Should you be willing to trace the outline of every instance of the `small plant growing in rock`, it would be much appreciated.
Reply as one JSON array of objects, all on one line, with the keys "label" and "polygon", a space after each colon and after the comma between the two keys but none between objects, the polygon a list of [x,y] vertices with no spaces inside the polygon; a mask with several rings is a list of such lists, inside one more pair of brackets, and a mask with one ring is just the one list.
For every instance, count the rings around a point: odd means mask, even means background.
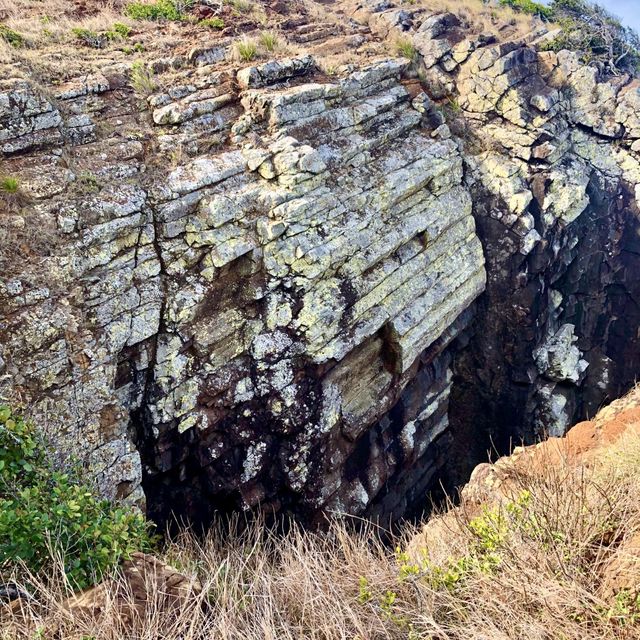
[{"label": "small plant growing in rock", "polygon": [[20,184],[17,178],[8,176],[0,178],[0,191],[6,194],[17,194],[20,188]]},{"label": "small plant growing in rock", "polygon": [[212,29],[223,29],[225,25],[223,20],[218,17],[212,17],[214,18],[209,18],[201,20],[198,23],[199,26],[206,27]]},{"label": "small plant growing in rock", "polygon": [[[0,177],[0,214],[10,212],[17,213],[29,200],[26,195],[22,190],[20,182],[18,178],[11,176]],[[3,241],[7,239],[2,237],[3,226],[0,226],[0,249]]]},{"label": "small plant growing in rock", "polygon": [[77,175],[76,182],[81,191],[85,193],[96,193],[100,191],[102,187],[97,177],[92,172],[86,171],[87,172],[82,172]]},{"label": "small plant growing in rock", "polygon": [[456,114],[461,112],[462,108],[458,100],[454,98],[449,98],[448,102],[448,106],[449,106],[452,112]]},{"label": "small plant growing in rock", "polygon": [[263,31],[260,35],[260,43],[265,50],[270,53],[274,51],[277,47],[279,43],[278,37],[273,32],[269,31]]},{"label": "small plant growing in rock", "polygon": [[12,29],[5,25],[0,24],[0,38],[6,42],[10,45],[17,48],[25,46],[25,38],[18,32]]},{"label": "small plant growing in rock", "polygon": [[123,23],[114,23],[111,29],[105,32],[105,36],[107,39],[112,41],[125,39],[129,37],[131,33],[132,29],[127,25]]},{"label": "small plant growing in rock", "polygon": [[157,84],[154,77],[153,71],[141,62],[137,61],[133,63],[131,71],[131,85],[135,92],[146,96],[154,92],[157,88]]},{"label": "small plant growing in rock", "polygon": [[131,55],[135,53],[141,53],[145,51],[144,47],[141,42],[137,42],[132,46],[126,46],[122,47],[122,51],[127,55]]},{"label": "small plant growing in rock", "polygon": [[236,51],[240,60],[245,62],[249,62],[253,60],[257,57],[258,50],[256,42],[252,40],[245,37],[240,41],[236,45]]},{"label": "small plant growing in rock", "polygon": [[411,60],[414,60],[417,54],[417,51],[411,40],[407,38],[404,38],[397,40],[395,47],[398,54]]}]

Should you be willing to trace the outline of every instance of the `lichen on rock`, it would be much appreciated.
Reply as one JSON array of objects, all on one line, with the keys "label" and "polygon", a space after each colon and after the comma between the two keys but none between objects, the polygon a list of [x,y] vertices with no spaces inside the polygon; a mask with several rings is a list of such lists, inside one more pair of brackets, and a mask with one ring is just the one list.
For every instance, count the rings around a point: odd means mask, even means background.
[{"label": "lichen on rock", "polygon": [[[61,240],[55,254],[38,260],[39,270],[57,281],[39,285],[27,263],[23,277],[0,278],[0,393],[24,398],[35,415],[48,415],[56,447],[82,453],[105,494],[141,501],[146,493],[150,515],[161,521],[176,515],[206,523],[214,510],[259,509],[293,512],[312,522],[331,511],[398,518],[423,504],[425,492],[439,480],[455,483],[476,454],[460,453],[473,439],[479,450],[492,439],[503,449],[511,438],[532,439],[545,430],[556,434],[635,380],[634,357],[640,356],[637,269],[640,102],[637,80],[602,78],[570,52],[537,51],[538,34],[504,38],[483,32],[454,13],[429,12],[421,3],[402,9],[370,0],[334,3],[350,18],[334,34],[326,26],[302,23],[290,29],[309,51],[325,51],[343,37],[361,47],[353,63],[330,69],[308,51],[238,65],[226,35],[169,59],[148,60],[146,95],[132,64],[100,60],[99,68],[55,87],[44,87],[28,77],[5,78],[0,86],[0,143],[7,174],[19,175],[27,201],[20,209],[55,221]],[[401,37],[414,60],[388,55]]]}]

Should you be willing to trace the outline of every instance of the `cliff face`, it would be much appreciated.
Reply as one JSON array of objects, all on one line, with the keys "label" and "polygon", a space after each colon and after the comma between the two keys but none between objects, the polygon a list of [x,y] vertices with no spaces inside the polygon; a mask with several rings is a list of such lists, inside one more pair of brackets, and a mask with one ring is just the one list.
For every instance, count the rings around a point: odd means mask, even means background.
[{"label": "cliff face", "polygon": [[[629,78],[602,81],[571,52],[538,52],[535,35],[501,43],[451,14],[337,3],[324,10],[342,18],[329,29],[308,17],[290,28],[311,53],[245,67],[228,61],[232,45],[223,38],[152,65],[163,86],[143,101],[131,88],[131,64],[102,62],[89,74],[53,88],[23,76],[2,80],[0,99],[2,174],[20,177],[22,202],[6,194],[4,230],[23,239],[27,228],[37,237],[54,221],[55,249],[0,277],[0,392],[21,398],[49,429],[56,447],[85,458],[107,495],[146,500],[151,516],[163,521],[171,512],[205,523],[213,511],[255,508],[290,511],[310,521],[330,511],[398,517],[419,506],[436,479],[458,480],[479,460],[491,437],[502,449],[512,437],[531,438],[547,430],[556,435],[633,382],[640,349],[638,187],[640,180],[640,94]],[[370,47],[371,59],[322,72],[318,54],[329,46]],[[399,37],[411,40],[417,62],[372,54]]]}]

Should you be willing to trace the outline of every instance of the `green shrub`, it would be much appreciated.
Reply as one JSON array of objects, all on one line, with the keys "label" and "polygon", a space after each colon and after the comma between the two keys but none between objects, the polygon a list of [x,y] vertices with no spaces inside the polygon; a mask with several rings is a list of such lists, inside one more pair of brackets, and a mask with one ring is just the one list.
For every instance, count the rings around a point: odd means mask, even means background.
[{"label": "green shrub", "polygon": [[122,40],[128,38],[131,32],[131,28],[123,23],[114,23],[111,29],[103,32],[97,32],[84,28],[73,28],[72,33],[86,45],[95,48],[104,48],[108,42]]},{"label": "green shrub", "polygon": [[14,194],[18,192],[20,188],[20,185],[18,179],[14,177],[2,177],[0,180],[0,191],[9,194]]},{"label": "green shrub", "polygon": [[553,11],[551,8],[532,0],[499,0],[500,5],[510,7],[519,12],[537,16],[550,21],[553,17]]},{"label": "green shrub", "polygon": [[132,2],[125,7],[125,15],[133,19],[157,21],[157,20],[180,21],[187,19],[185,13],[193,4],[193,0],[158,0],[153,3]]},{"label": "green shrub", "polygon": [[111,29],[105,32],[105,36],[110,40],[120,40],[128,38],[130,35],[132,30],[129,26],[123,23],[114,23]]},{"label": "green shrub", "polygon": [[0,497],[4,496],[6,491],[13,490],[20,485],[27,486],[34,481],[37,468],[42,466],[44,461],[42,452],[38,445],[32,426],[24,421],[22,417],[14,415],[9,407],[5,405],[0,405]]},{"label": "green shrub", "polygon": [[21,34],[5,25],[0,24],[0,38],[12,46],[17,48],[25,45],[25,39]]},{"label": "green shrub", "polygon": [[223,20],[217,16],[212,18],[204,19],[199,21],[198,24],[199,26],[206,27],[213,29],[223,29],[225,25]]},{"label": "green shrub", "polygon": [[551,7],[553,20],[559,23],[562,30],[561,34],[553,40],[542,44],[543,49],[557,51],[567,49],[582,52],[582,62],[595,65],[608,74],[618,74],[622,72],[637,73],[640,65],[640,38],[637,32],[625,26],[602,6],[585,0],[553,0]]},{"label": "green shrub", "polygon": [[130,508],[116,505],[107,500],[98,498],[91,487],[80,480],[76,472],[64,473],[54,470],[45,457],[43,444],[38,438],[32,424],[13,414],[8,406],[0,404],[0,574],[25,567],[32,573],[50,573],[55,557],[64,559],[66,577],[74,588],[82,589],[97,583],[108,571],[136,550],[149,550],[153,542],[149,524],[140,513]]},{"label": "green shrub", "polygon": [[145,49],[141,42],[137,42],[132,46],[134,47],[128,46],[126,46],[122,47],[122,51],[126,54],[128,55],[132,55],[134,53],[141,53],[145,51]]},{"label": "green shrub", "polygon": [[502,552],[510,536],[518,532],[524,532],[530,535],[539,535],[537,524],[527,510],[531,497],[530,491],[524,491],[513,501],[507,502],[503,508],[497,507],[483,510],[482,514],[470,520],[467,525],[471,540],[468,553],[456,558],[451,557],[439,565],[431,562],[425,549],[424,557],[417,561],[399,548],[396,549],[396,561],[398,565],[398,576],[400,581],[411,580],[423,580],[432,588],[453,591],[462,585],[466,579],[475,574],[493,574],[502,562]]}]

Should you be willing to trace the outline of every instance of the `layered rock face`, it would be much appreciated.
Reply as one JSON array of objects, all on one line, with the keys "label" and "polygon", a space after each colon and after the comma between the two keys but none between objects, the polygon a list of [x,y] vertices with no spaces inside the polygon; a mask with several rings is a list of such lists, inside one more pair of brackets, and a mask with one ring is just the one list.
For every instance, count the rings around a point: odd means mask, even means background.
[{"label": "layered rock face", "polygon": [[[360,511],[367,507],[399,463],[390,464],[388,447],[434,471],[429,444],[445,431],[450,358],[437,357],[465,323],[463,313],[486,284],[482,249],[475,232],[470,192],[462,186],[463,162],[455,141],[431,137],[400,78],[409,65],[404,61],[382,61],[333,83],[307,82],[284,87],[256,88],[270,72],[277,81],[314,69],[312,59],[296,59],[239,73],[239,82],[249,86],[237,97],[224,74],[203,75],[205,88],[172,89],[184,98],[174,102],[168,93],[150,97],[152,121],[177,123],[158,140],[168,150],[197,128],[199,137],[208,132],[212,120],[232,135],[232,146],[182,162],[166,174],[143,166],[141,145],[138,141],[79,144],[84,171],[93,166],[96,179],[113,183],[73,199],[48,193],[44,201],[75,242],[71,256],[76,299],[48,296],[31,302],[13,281],[5,289],[16,315],[8,318],[4,358],[11,363],[11,377],[46,391],[53,415],[65,417],[64,441],[93,445],[92,457],[105,490],[125,496],[138,487],[142,476],[133,445],[143,454],[151,513],[164,518],[172,510],[189,517],[206,519],[217,508],[294,506],[311,515],[323,509]],[[416,374],[427,382],[411,392],[414,404],[400,433],[380,421],[409,385],[416,386]],[[109,96],[106,78],[102,85],[65,90],[70,94]],[[40,130],[17,108],[12,128]],[[27,162],[42,168],[41,156],[11,160],[24,176]],[[31,143],[18,135],[7,142],[15,150]],[[27,88],[17,87],[7,94],[10,104]],[[57,126],[65,118],[56,111],[49,120]],[[69,109],[78,96],[70,95],[64,105]]]},{"label": "layered rock face", "polygon": [[50,432],[55,447],[85,459],[107,495],[147,501],[150,515],[163,522],[174,515],[206,524],[215,512],[245,509],[291,512],[311,522],[333,512],[397,518],[421,506],[427,491],[441,478],[454,481],[478,460],[490,438],[503,448],[511,438],[558,432],[634,381],[640,347],[637,266],[640,100],[635,83],[601,80],[573,54],[537,52],[532,38],[503,43],[472,31],[451,14],[410,13],[372,4],[349,12],[359,41],[410,38],[419,54],[417,68],[407,60],[384,57],[344,67],[328,78],[308,54],[233,70],[224,45],[197,48],[186,58],[156,61],[156,72],[169,69],[166,82],[142,104],[129,87],[129,67],[115,64],[64,86],[44,88],[26,79],[4,80],[0,100],[3,173],[19,176],[28,202],[19,210],[6,200],[9,229],[55,221],[58,238],[50,257],[1,278],[0,365],[3,394],[22,399]]}]

